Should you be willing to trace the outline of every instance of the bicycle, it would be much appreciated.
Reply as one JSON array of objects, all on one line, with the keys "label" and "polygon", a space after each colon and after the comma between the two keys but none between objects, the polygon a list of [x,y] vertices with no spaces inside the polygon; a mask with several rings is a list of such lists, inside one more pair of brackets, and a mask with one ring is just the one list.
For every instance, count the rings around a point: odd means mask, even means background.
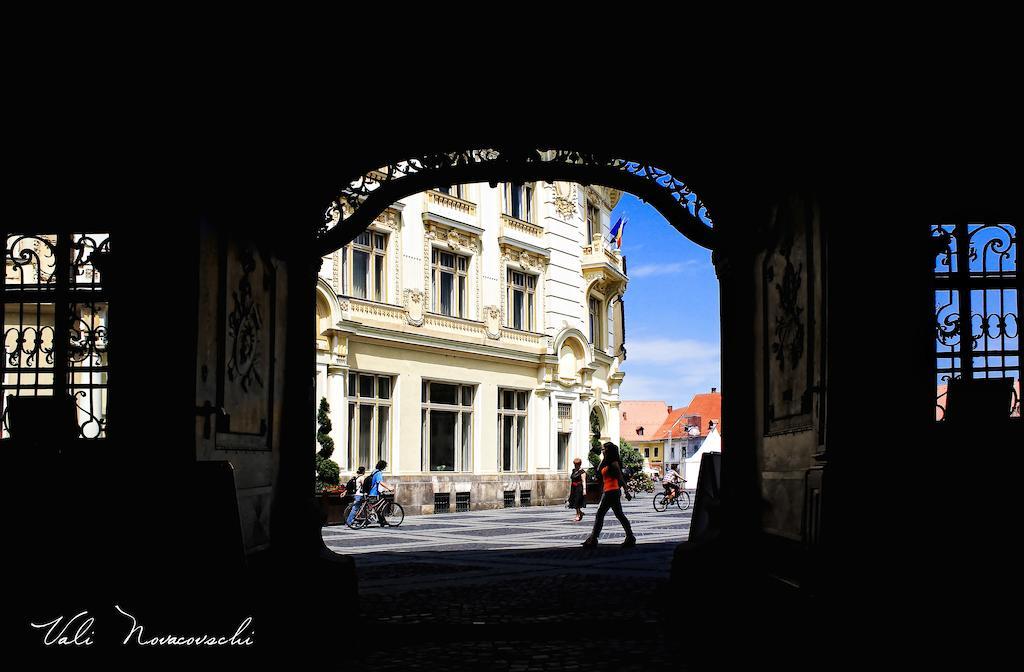
[{"label": "bicycle", "polygon": [[369,497],[363,497],[354,516],[349,516],[356,503],[349,504],[343,514],[346,524],[352,529],[361,529],[372,523],[376,523],[393,527],[399,527],[404,520],[404,508],[392,498],[378,496],[375,501],[371,502]]},{"label": "bicycle", "polygon": [[681,511],[687,510],[690,506],[691,502],[690,495],[686,490],[679,488],[674,495],[664,492],[656,494],[653,500],[653,505],[656,512],[663,512],[674,503]]}]

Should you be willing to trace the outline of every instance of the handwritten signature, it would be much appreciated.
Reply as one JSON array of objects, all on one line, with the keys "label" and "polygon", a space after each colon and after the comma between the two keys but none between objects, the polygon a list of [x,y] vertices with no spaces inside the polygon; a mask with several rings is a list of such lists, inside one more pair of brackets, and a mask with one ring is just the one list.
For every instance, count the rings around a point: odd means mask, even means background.
[{"label": "handwritten signature", "polygon": [[[147,637],[143,626],[136,617],[115,604],[116,611],[131,621],[131,626],[127,634],[121,642],[122,646],[176,646],[199,647],[234,646],[252,646],[255,632],[252,628],[253,617],[246,617],[239,625],[235,632],[229,636],[205,634],[182,635],[178,634],[164,634]],[[94,636],[96,619],[87,611],[82,611],[67,619],[63,615],[44,623],[29,623],[34,628],[44,631],[42,642],[44,646],[92,646],[95,642]]]}]

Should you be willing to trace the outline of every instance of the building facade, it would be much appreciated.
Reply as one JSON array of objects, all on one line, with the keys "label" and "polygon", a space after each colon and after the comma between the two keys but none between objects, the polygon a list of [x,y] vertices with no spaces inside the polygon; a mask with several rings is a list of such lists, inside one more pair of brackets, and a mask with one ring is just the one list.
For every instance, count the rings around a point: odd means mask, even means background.
[{"label": "building facade", "polygon": [[623,328],[622,298],[627,282],[625,259],[609,243],[609,216],[621,193],[612,190],[569,183],[464,184],[409,196],[394,204],[348,246],[324,257],[318,283],[316,393],[330,404],[336,459],[343,474],[387,460],[386,480],[399,483],[397,498],[411,514],[562,502],[567,493],[567,475],[575,456],[587,461],[590,411],[597,410],[603,440],[618,440]]},{"label": "building facade", "polygon": [[648,467],[663,474],[663,442],[656,438],[657,432],[673,409],[663,401],[622,401],[620,405],[620,439],[638,449]]}]

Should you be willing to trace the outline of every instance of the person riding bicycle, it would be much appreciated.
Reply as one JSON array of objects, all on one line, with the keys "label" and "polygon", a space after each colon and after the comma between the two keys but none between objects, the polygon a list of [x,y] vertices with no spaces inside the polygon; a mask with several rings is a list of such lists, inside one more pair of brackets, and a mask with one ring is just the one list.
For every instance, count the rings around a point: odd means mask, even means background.
[{"label": "person riding bicycle", "polygon": [[[386,460],[379,460],[375,467],[375,471],[367,478],[370,478],[370,484],[368,489],[369,501],[371,504],[377,501],[377,498],[381,495],[380,490],[382,488],[387,491],[394,492],[394,487],[389,485],[383,481],[383,471],[387,466]],[[386,524],[383,516],[379,516],[379,525],[383,528]]]},{"label": "person riding bicycle", "polygon": [[348,488],[349,484],[345,485],[347,494],[353,494],[353,501],[347,521],[347,524],[351,524],[360,507],[363,497],[362,482],[365,477],[365,466],[359,466],[354,476],[350,479],[350,483],[353,487],[352,492],[348,493]]},{"label": "person riding bicycle", "polygon": [[671,499],[675,499],[678,496],[682,479],[676,470],[679,465],[671,465],[663,478],[663,486],[666,492],[666,496]]}]

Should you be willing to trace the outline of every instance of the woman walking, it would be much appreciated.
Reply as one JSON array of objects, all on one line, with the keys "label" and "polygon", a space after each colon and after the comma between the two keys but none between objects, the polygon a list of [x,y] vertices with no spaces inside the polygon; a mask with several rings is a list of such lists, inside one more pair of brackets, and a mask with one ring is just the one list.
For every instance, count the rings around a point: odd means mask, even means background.
[{"label": "woman walking", "polygon": [[[619,454],[618,446],[608,441],[602,447],[603,458],[597,470],[601,477],[603,485],[602,496],[591,535],[582,544],[586,547],[592,547],[597,545],[599,535],[603,526],[604,517],[608,510],[612,510],[626,532],[626,537],[621,546],[626,547],[635,546],[636,540],[633,534],[628,520],[622,510],[621,501],[622,490],[625,486]],[[633,497],[626,491],[626,499],[629,500]]]},{"label": "woman walking", "polygon": [[576,513],[575,522],[579,522],[583,518],[583,513],[582,509],[586,506],[585,499],[586,492],[585,487],[586,470],[581,468],[581,459],[577,457],[573,460],[574,468],[570,476],[570,492],[568,500],[568,504],[570,508],[576,508]]}]

